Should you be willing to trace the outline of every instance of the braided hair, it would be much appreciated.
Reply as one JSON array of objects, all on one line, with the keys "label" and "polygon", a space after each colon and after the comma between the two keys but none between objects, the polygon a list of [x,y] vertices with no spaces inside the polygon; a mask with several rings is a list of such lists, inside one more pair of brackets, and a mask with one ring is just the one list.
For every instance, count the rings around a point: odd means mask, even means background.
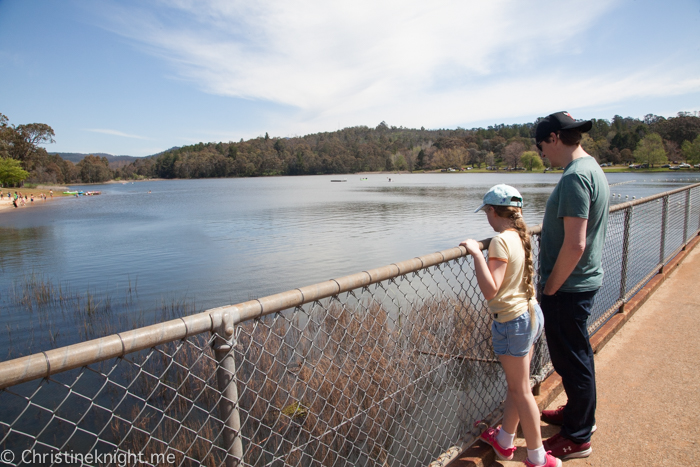
[{"label": "braided hair", "polygon": [[535,296],[535,289],[533,280],[535,271],[532,256],[532,247],[529,232],[522,216],[522,209],[518,207],[506,206],[494,206],[493,207],[496,214],[500,217],[510,219],[514,230],[519,234],[525,254],[525,279],[527,287],[527,296],[528,300]]}]

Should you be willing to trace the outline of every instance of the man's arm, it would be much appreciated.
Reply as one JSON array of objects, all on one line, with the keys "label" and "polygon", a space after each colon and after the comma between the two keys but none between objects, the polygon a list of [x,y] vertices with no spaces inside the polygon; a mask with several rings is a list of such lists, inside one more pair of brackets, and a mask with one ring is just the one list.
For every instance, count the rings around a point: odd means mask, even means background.
[{"label": "man's arm", "polygon": [[545,285],[543,292],[544,295],[552,295],[556,293],[573,271],[583,254],[586,246],[586,239],[587,219],[574,217],[564,217],[564,240],[551,273]]}]

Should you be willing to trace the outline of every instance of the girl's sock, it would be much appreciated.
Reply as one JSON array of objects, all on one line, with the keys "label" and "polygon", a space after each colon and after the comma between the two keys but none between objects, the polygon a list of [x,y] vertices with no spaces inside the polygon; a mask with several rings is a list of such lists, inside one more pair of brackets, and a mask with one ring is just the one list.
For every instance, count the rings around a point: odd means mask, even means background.
[{"label": "girl's sock", "polygon": [[543,446],[541,446],[537,449],[533,450],[527,449],[528,454],[528,458],[530,462],[537,466],[541,466],[545,464],[546,458],[546,452]]},{"label": "girl's sock", "polygon": [[497,440],[501,447],[506,448],[513,447],[515,434],[509,434],[501,427],[497,435]]}]

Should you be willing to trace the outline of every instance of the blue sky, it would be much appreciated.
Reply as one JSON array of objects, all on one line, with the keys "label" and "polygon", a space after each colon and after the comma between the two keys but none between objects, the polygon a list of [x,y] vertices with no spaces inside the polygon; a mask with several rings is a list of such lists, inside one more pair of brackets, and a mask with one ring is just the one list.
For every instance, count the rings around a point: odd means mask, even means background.
[{"label": "blue sky", "polygon": [[265,135],[285,137],[378,123],[415,128],[470,128],[500,123],[525,123],[558,110],[569,110],[575,118],[612,118],[615,114],[640,118],[649,113],[670,117],[681,111],[700,111],[700,0],[590,0],[584,3],[520,0],[397,1],[231,0],[0,0],[0,111],[14,124],[41,122],[55,129],[57,143],[46,146],[49,151],[144,156],[175,146],[214,141],[234,141]]}]

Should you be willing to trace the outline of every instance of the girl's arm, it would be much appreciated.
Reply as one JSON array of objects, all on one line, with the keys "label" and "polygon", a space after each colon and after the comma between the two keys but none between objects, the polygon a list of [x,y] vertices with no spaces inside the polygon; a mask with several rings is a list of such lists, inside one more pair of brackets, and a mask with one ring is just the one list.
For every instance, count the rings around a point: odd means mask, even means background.
[{"label": "girl's arm", "polygon": [[495,297],[503,282],[507,266],[507,262],[493,259],[489,259],[488,265],[476,241],[472,239],[467,239],[459,245],[464,246],[469,254],[474,258],[475,272],[478,284],[486,300],[490,300]]}]

